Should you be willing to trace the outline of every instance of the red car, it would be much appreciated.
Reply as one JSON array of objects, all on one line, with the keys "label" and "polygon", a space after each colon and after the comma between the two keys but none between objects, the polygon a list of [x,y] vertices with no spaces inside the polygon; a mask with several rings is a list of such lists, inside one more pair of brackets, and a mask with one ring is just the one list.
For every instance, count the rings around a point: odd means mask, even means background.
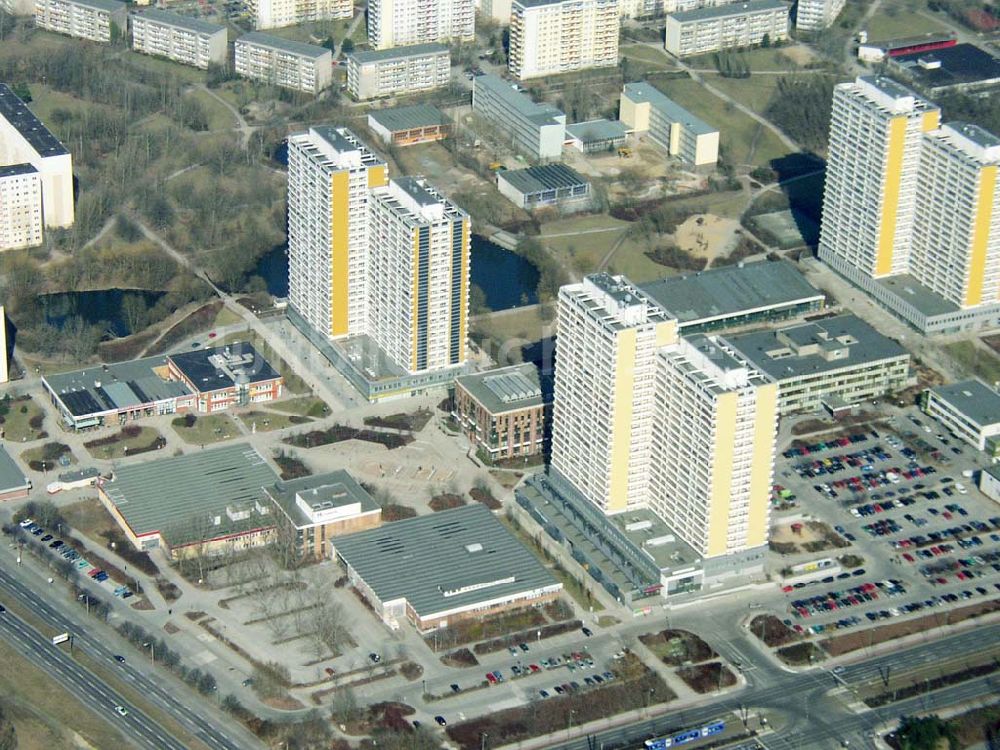
[{"label": "red car", "polygon": [[487,672],[486,674],[486,678],[490,684],[496,684],[497,682],[497,678],[491,673],[493,672]]}]

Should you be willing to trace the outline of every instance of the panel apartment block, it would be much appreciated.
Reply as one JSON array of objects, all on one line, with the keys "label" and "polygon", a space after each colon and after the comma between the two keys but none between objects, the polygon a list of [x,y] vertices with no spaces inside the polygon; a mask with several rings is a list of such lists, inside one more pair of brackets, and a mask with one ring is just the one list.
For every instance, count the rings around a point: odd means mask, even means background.
[{"label": "panel apartment block", "polygon": [[306,132],[292,134],[288,140],[288,241],[290,306],[318,332],[333,339],[367,332],[368,264],[369,241],[368,200],[370,189],[385,186],[387,179],[387,164],[373,153],[347,128],[315,127]]},{"label": "panel apartment block", "polygon": [[127,7],[125,3],[114,0],[37,0],[35,7],[35,22],[38,27],[46,30],[101,43],[110,43],[112,39],[112,30],[117,29],[116,33],[123,34],[127,31]]},{"label": "panel apartment block", "polygon": [[798,0],[796,7],[796,29],[806,31],[820,31],[831,26],[844,8],[846,0]]},{"label": "panel apartment block", "polygon": [[371,47],[376,50],[384,50],[394,47],[433,43],[446,43],[452,41],[472,41],[475,36],[475,0],[371,0],[368,4],[368,37]]},{"label": "panel apartment block", "polygon": [[448,46],[435,43],[410,46],[379,51],[366,51],[353,53],[347,56],[348,91],[356,100],[363,100],[426,91],[447,86],[450,80],[450,58]]},{"label": "panel apartment block", "polygon": [[556,159],[561,156],[565,135],[566,115],[553,106],[543,103],[535,103],[527,95],[520,92],[508,82],[494,75],[482,75],[475,77],[473,84],[473,113],[484,120],[492,127],[509,138],[512,147],[534,159]]},{"label": "panel apartment block", "polygon": [[626,83],[620,101],[620,119],[627,128],[640,135],[646,134],[673,156],[694,167],[714,167],[718,160],[719,140],[719,131],[698,118],[663,94],[649,83]]},{"label": "panel apartment block", "polygon": [[158,9],[150,8],[143,12],[131,14],[131,25],[132,47],[135,51],[162,57],[184,64],[207,70],[209,64],[224,65],[227,60],[227,31],[225,27],[198,19]]},{"label": "panel apartment block", "polygon": [[[26,242],[37,245],[39,217],[43,227],[62,228],[71,226],[75,219],[72,158],[67,150],[38,119],[8,86],[0,83],[0,170],[4,175],[2,210],[7,227],[0,231],[7,239],[0,242],[0,247],[21,246]],[[41,205],[39,215],[36,204],[39,189]]]},{"label": "panel apartment block", "polygon": [[249,32],[235,41],[235,70],[238,75],[273,85],[316,94],[332,83],[332,53],[329,49],[256,32]]},{"label": "panel apartment block", "polygon": [[370,233],[368,315],[369,334],[395,363],[412,373],[463,366],[466,360],[471,228],[469,216],[423,180],[411,177],[401,177],[371,191],[369,210]]},{"label": "panel apartment block", "polygon": [[249,0],[247,7],[257,29],[261,30],[334,19],[352,19],[354,9],[352,0]]},{"label": "panel apartment block", "polygon": [[508,67],[512,75],[521,80],[597,67],[618,66],[618,48],[620,25],[618,0],[513,0],[511,12]]},{"label": "panel apartment block", "polygon": [[665,49],[674,56],[681,57],[710,53],[729,48],[746,47],[761,44],[766,36],[771,42],[787,39],[789,31],[789,6],[779,0],[751,0],[747,2],[704,8],[667,15],[665,31]]}]

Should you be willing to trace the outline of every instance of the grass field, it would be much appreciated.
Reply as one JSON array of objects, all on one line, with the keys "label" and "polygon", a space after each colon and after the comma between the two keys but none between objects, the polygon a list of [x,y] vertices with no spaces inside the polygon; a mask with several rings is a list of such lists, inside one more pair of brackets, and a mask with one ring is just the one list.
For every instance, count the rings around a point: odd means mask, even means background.
[{"label": "grass field", "polygon": [[473,329],[483,333],[500,344],[513,339],[522,339],[533,342],[542,339],[551,323],[544,322],[539,307],[531,307],[514,312],[494,313],[488,316],[476,318],[471,323]]},{"label": "grass field", "polygon": [[1000,382],[1000,358],[984,347],[969,341],[961,341],[942,346],[953,360],[966,375],[978,377],[988,383]]},{"label": "grass field", "polygon": [[120,439],[114,443],[86,449],[96,458],[107,459],[107,460],[121,458],[128,455],[128,451],[150,445],[157,437],[161,437],[160,433],[154,428],[143,426],[135,437],[126,437],[120,434]]},{"label": "grass field", "polygon": [[186,96],[199,102],[203,107],[208,118],[208,129],[212,131],[230,129],[234,128],[236,123],[232,114],[225,106],[209,93],[201,89],[195,89],[188,92]]},{"label": "grass field", "polygon": [[198,415],[192,428],[183,426],[184,417],[179,417],[172,421],[172,426],[175,432],[186,442],[193,445],[205,445],[230,439],[241,434],[240,430],[229,415],[221,414]]},{"label": "grass field", "polygon": [[287,400],[274,402],[268,405],[268,409],[299,415],[320,418],[325,416],[329,413],[329,409],[325,402],[318,398],[312,397],[304,397]]},{"label": "grass field", "polygon": [[641,283],[675,275],[677,270],[659,264],[651,260],[645,255],[645,251],[650,249],[650,244],[646,241],[627,238],[616,251],[609,262],[608,271],[615,274],[625,274],[632,282]]},{"label": "grass field", "polygon": [[107,721],[101,718],[80,702],[80,698],[67,691],[42,670],[23,657],[4,641],[0,641],[0,662],[5,666],[0,672],[0,701],[16,727],[19,750],[48,750],[55,747],[83,747],[108,748],[128,746],[123,736]]},{"label": "grass field", "polygon": [[876,41],[884,41],[896,38],[912,36],[933,32],[941,32],[946,31],[945,27],[935,20],[894,6],[880,8],[871,18],[866,25],[869,40]]},{"label": "grass field", "polygon": [[786,155],[788,150],[773,132],[718,97],[708,92],[696,81],[689,79],[660,79],[655,80],[655,85],[668,96],[700,118],[720,130],[720,146],[731,163],[761,165]]},{"label": "grass field", "polygon": [[779,80],[786,77],[777,75],[756,75],[746,79],[736,79],[713,76],[710,80],[711,85],[723,91],[758,114],[763,114],[770,102]]},{"label": "grass field", "polygon": [[219,311],[213,323],[213,328],[219,328],[239,323],[243,320],[238,315],[224,305]]},{"label": "grass field", "polygon": [[[21,459],[25,465],[33,461],[39,462],[46,460],[44,456],[44,444],[27,450],[21,454]],[[62,471],[62,466],[57,462],[50,462],[47,471]],[[69,460],[69,466],[78,463],[76,458],[71,451],[62,455],[68,456]]]},{"label": "grass field", "polygon": [[[324,41],[331,36],[338,42],[344,38],[351,23],[351,19],[337,19],[328,21],[309,23],[274,29],[269,29],[267,33],[286,38],[309,43],[315,43]],[[366,42],[367,36],[365,22],[361,21],[351,38],[356,44]]]},{"label": "grass field", "polygon": [[[563,219],[545,224],[542,228],[541,241],[571,274],[580,275],[595,271],[603,258],[625,230],[629,229],[630,223],[605,215],[594,215],[571,219]],[[610,231],[592,231],[604,229]]]},{"label": "grass field", "polygon": [[[44,430],[44,412],[34,400],[30,398],[22,401],[11,400],[7,403],[8,411],[4,417],[4,421],[0,428],[3,432],[3,439],[10,442],[22,442],[31,441],[39,438]],[[33,418],[38,424],[38,417],[42,420],[40,428],[35,430],[31,425]]]},{"label": "grass field", "polygon": [[119,528],[117,524],[97,498],[91,498],[64,506],[61,511],[68,524],[88,537],[103,545],[104,541],[101,533],[117,531]]},{"label": "grass field", "polygon": [[620,52],[621,56],[628,59],[630,62],[641,63],[642,66],[648,69],[653,69],[672,70],[677,68],[673,62],[662,49],[655,49],[644,45],[634,44],[629,44],[621,47]]},{"label": "grass field", "polygon": [[268,432],[309,423],[311,419],[298,415],[292,415],[269,411],[252,410],[240,414],[240,418],[245,424],[258,432]]}]

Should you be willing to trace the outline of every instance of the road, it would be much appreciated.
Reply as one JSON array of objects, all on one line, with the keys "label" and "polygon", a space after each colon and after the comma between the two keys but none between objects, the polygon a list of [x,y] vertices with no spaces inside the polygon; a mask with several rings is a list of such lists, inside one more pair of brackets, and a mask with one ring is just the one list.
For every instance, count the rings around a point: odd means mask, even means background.
[{"label": "road", "polygon": [[780,731],[763,738],[768,750],[794,750],[828,747],[848,739],[851,747],[872,747],[866,735],[872,730],[909,712],[934,710],[975,699],[996,696],[999,679],[994,676],[983,677],[873,710],[854,713],[845,705],[854,700],[846,688],[879,677],[879,669],[890,665],[896,669],[929,663],[1000,639],[1000,624],[994,624],[865,660],[835,675],[825,669],[791,673],[775,666],[755,661],[751,674],[756,685],[749,690],[729,694],[704,706],[671,711],[663,715],[549,745],[536,745],[554,750],[590,750],[632,747],[651,737],[697,726],[739,711],[744,706],[752,715],[762,711],[782,715],[787,723]]},{"label": "road", "polygon": [[[115,705],[124,705],[129,711],[129,716],[122,719],[122,724],[139,743],[154,750],[185,750],[185,745],[168,736],[165,730],[119,696],[113,688],[58,648],[52,646],[49,640],[8,611],[4,616],[0,634],[17,648],[28,642],[31,652],[45,654],[39,658],[65,681],[80,688],[77,692],[84,704],[113,711]],[[172,684],[153,668],[146,668],[144,660],[138,659],[120,666],[123,676],[133,688],[173,716],[176,721],[211,748],[222,750],[240,750],[264,747],[253,735],[225,720],[218,713],[210,714],[204,707],[204,698],[184,687],[175,693]],[[57,632],[68,632],[74,635],[74,647],[97,662],[117,666],[113,652],[98,635],[51,604],[47,597],[21,582],[4,569],[0,567],[0,593],[33,612],[36,617]],[[97,696],[99,703],[90,703],[92,696]]]}]

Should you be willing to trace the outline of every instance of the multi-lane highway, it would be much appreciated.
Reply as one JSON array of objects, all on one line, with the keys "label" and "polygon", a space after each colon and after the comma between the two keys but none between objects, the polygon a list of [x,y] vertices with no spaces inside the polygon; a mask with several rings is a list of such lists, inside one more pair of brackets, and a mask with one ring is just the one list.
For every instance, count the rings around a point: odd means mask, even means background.
[{"label": "multi-lane highway", "polygon": [[[74,635],[74,647],[96,661],[121,670],[122,678],[137,691],[166,712],[194,736],[214,750],[241,750],[264,747],[257,738],[221,715],[208,713],[195,694],[182,686],[175,692],[171,683],[139,664],[116,664],[113,652],[85,626],[57,608],[41,595],[0,568],[0,593],[18,601],[38,619],[58,632],[68,632]],[[122,698],[120,694],[104,680],[82,666],[48,639],[9,611],[1,615],[0,634],[27,655],[51,669],[53,678],[72,685],[82,702],[101,714],[113,716],[124,734],[138,747],[156,750],[185,750],[186,745],[168,734],[165,729]],[[124,705],[129,715],[121,718],[114,711],[115,705]]]}]

